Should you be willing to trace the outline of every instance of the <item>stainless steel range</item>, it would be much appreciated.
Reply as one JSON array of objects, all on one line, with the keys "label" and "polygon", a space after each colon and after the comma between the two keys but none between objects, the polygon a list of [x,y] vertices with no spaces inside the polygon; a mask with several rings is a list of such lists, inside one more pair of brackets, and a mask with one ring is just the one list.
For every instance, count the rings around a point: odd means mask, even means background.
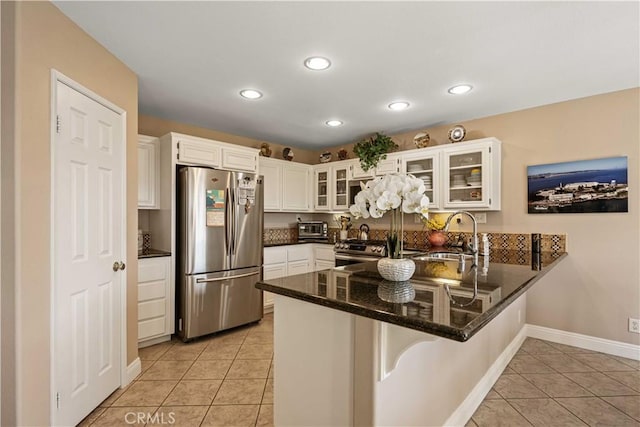
[{"label": "stainless steel range", "polygon": [[[336,267],[370,261],[376,261],[383,257],[387,257],[386,241],[380,240],[349,240],[336,243],[334,247],[335,255],[335,263]],[[411,250],[403,250],[404,256],[411,256],[419,254],[419,251]]]}]

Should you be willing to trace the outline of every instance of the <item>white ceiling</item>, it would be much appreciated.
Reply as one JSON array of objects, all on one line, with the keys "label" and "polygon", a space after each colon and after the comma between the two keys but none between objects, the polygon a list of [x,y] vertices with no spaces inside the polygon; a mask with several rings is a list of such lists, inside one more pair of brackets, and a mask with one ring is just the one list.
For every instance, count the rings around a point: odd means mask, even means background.
[{"label": "white ceiling", "polygon": [[[54,1],[58,8],[132,69],[139,77],[139,113],[291,146],[314,149],[354,142],[379,130],[388,134],[413,130],[640,86],[640,2],[581,2],[308,2],[178,2]],[[315,54],[330,58],[333,66],[325,71],[310,71],[303,66],[304,59]],[[475,89],[466,95],[451,96],[446,90],[456,83],[470,83]],[[263,99],[248,101],[237,95],[243,88],[256,88],[264,93]],[[395,100],[408,100],[412,107],[403,111],[390,111],[386,105]],[[345,121],[342,127],[330,128],[323,123],[333,117]]]}]

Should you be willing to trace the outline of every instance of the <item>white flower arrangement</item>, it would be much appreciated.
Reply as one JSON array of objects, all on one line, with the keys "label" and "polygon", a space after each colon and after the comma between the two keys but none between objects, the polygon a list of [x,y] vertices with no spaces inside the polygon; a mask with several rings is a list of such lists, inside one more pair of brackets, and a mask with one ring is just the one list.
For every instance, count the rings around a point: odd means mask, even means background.
[{"label": "white flower arrangement", "polygon": [[395,173],[372,179],[365,184],[361,184],[361,191],[355,196],[354,203],[350,208],[350,212],[356,218],[381,218],[385,212],[402,207],[402,212],[419,214],[426,218],[428,214],[429,197],[425,195],[425,186],[423,180],[417,178],[410,174],[399,174]]},{"label": "white flower arrangement", "polygon": [[351,214],[356,218],[380,218],[388,211],[392,212],[390,232],[387,238],[387,253],[390,258],[402,258],[402,240],[401,236],[402,218],[402,213],[411,213],[418,214],[425,218],[428,217],[429,198],[425,194],[424,182],[410,174],[389,174],[384,176],[376,178],[361,185],[361,191],[355,196],[354,203],[350,208]]}]

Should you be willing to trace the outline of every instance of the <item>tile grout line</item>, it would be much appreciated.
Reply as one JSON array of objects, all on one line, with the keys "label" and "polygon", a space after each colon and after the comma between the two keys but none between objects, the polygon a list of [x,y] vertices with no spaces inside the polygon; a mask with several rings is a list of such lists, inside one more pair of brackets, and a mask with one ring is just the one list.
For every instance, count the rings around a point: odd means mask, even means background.
[{"label": "tile grout line", "polygon": [[[552,367],[536,356],[542,354],[560,354],[569,358],[593,370],[594,371],[580,371],[577,373],[600,373],[620,384],[636,392],[636,390],[622,383],[615,378],[608,375],[606,371],[603,371],[584,362],[574,357],[562,350],[554,347],[559,353],[530,353],[521,347],[517,352],[522,352],[521,355],[530,355],[537,361],[546,367],[551,369],[552,373],[559,374],[569,381],[587,392],[591,396],[581,396],[573,398],[591,398],[595,397],[614,410],[618,411],[628,417],[632,420],[636,420],[633,416],[609,403],[602,397],[611,397],[609,396],[599,396],[574,381],[565,375],[567,373],[558,370]],[[540,391],[556,404],[563,408],[582,422],[589,426],[588,422],[583,419],[563,405],[553,397],[538,387],[526,378],[523,373],[518,372],[511,368],[516,374],[529,383],[536,389]],[[492,386],[492,390],[506,402],[512,408],[528,422],[531,423],[527,417],[513,405],[509,400],[520,400],[518,399],[507,399]],[[624,397],[635,396],[637,395],[620,395]],[[472,415],[470,420],[477,424]],[[613,372],[631,372],[629,371],[610,371]],[[521,398],[522,400],[533,399],[535,398]],[[624,363],[626,365],[635,369],[634,367]],[[504,371],[501,375],[505,375]]]}]

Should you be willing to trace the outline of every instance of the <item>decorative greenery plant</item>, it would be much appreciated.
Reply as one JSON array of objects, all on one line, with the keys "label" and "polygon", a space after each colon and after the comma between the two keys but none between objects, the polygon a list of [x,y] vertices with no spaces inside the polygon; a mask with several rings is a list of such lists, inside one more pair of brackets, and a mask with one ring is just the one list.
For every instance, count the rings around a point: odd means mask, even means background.
[{"label": "decorative greenery plant", "polygon": [[367,171],[375,167],[382,160],[386,158],[386,153],[387,153],[399,147],[397,146],[390,137],[378,132],[376,132],[375,136],[359,142],[354,145],[354,153],[359,157],[361,166],[364,171]]}]

